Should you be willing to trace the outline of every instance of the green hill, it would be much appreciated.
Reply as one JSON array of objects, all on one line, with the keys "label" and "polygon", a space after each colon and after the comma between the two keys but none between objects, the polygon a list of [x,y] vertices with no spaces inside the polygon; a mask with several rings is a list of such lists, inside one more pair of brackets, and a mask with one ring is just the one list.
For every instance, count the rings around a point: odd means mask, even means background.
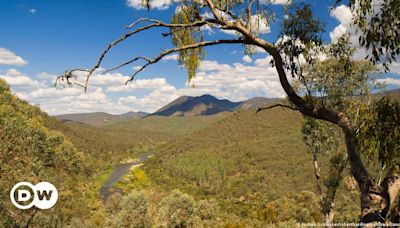
[{"label": "green hill", "polygon": [[255,111],[238,111],[210,126],[173,142],[157,147],[155,157],[144,165],[144,169],[155,183],[169,190],[176,188],[200,197],[214,197],[222,199],[227,207],[233,207],[242,213],[248,212],[248,207],[252,205],[257,201],[261,204],[278,198],[282,196],[306,190],[314,190],[313,174],[312,170],[311,155],[307,153],[302,141],[301,130],[302,116],[295,112],[277,108],[256,114]]},{"label": "green hill", "polygon": [[[20,100],[10,92],[8,85],[2,80],[0,80],[0,174],[0,227],[23,227],[27,226],[46,227],[56,223],[60,224],[71,219],[89,212],[88,206],[79,195],[85,191],[80,187],[84,186],[83,182],[90,172],[89,166],[85,163],[88,159],[59,131],[49,129],[45,125],[49,117],[38,108]],[[59,199],[56,207],[48,210],[38,210],[34,209],[22,210],[15,208],[9,200],[9,192],[14,184],[23,181],[27,181],[35,184],[41,181],[47,181],[53,183],[59,191]]]}]

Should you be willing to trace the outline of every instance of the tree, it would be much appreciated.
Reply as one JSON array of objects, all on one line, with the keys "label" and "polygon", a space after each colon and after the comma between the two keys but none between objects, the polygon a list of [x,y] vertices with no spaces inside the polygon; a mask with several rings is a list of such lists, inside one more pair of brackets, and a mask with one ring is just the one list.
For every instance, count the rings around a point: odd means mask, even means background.
[{"label": "tree", "polygon": [[[82,72],[86,73],[85,83],[81,86],[87,89],[89,81],[95,70],[99,68],[106,55],[114,46],[127,39],[144,31],[157,28],[170,29],[162,36],[171,38],[174,47],[163,51],[157,56],[153,58],[142,56],[137,56],[104,72],[115,70],[137,61],[144,61],[144,65],[135,72],[127,82],[132,81],[138,73],[151,65],[156,63],[169,54],[178,53],[180,62],[187,68],[189,80],[195,76],[195,71],[204,55],[204,47],[226,44],[239,44],[244,46],[247,53],[251,53],[254,47],[261,48],[271,55],[281,84],[293,106],[305,116],[329,122],[340,127],[344,135],[348,159],[352,174],[357,181],[361,195],[361,222],[385,221],[389,210],[398,197],[400,188],[400,172],[396,163],[388,171],[385,179],[380,185],[376,184],[373,177],[366,167],[362,159],[357,139],[357,128],[352,118],[352,114],[323,101],[321,94],[309,92],[305,93],[298,93],[289,81],[288,74],[297,79],[305,86],[308,86],[306,76],[314,77],[324,75],[321,70],[318,75],[313,75],[311,71],[302,71],[305,63],[312,66],[321,65],[318,59],[323,43],[321,37],[323,26],[312,14],[310,7],[305,4],[295,5],[289,8],[287,19],[283,20],[282,38],[276,43],[269,42],[259,34],[260,23],[269,24],[274,18],[274,10],[268,7],[269,1],[260,2],[252,0],[246,1],[232,1],[210,0],[198,1],[184,0],[179,2],[179,9],[174,14],[170,23],[148,18],[142,18],[127,26],[128,32],[124,35],[107,46],[94,66],[89,69],[73,69],[65,71],[57,80],[71,85],[78,82],[74,80],[80,76]],[[338,67],[337,63],[347,63],[346,67],[340,74],[343,84],[337,86],[346,85],[347,76],[356,72],[361,77],[368,76],[368,71],[357,71],[353,68],[358,66],[349,61],[350,54],[346,57],[346,53],[340,52],[341,56],[335,56],[340,60],[322,63]],[[203,35],[204,25],[215,29],[235,32],[239,38],[208,40]],[[398,46],[387,45],[387,39],[391,41],[399,38],[391,36],[386,37],[385,33],[377,33],[378,39],[366,38],[374,47],[381,47],[387,51],[398,50]],[[386,14],[375,20],[379,24],[384,25],[386,20]],[[361,17],[368,18],[368,14],[360,13]],[[331,91],[324,91],[329,98]],[[394,19],[398,21],[398,14],[394,14]],[[145,1],[146,5],[150,8],[149,1]],[[367,26],[365,31],[373,31]],[[369,3],[370,8],[375,6]],[[396,7],[390,12],[396,11]]]},{"label": "tree", "polygon": [[150,227],[151,225],[148,214],[148,204],[147,200],[145,196],[142,192],[134,191],[122,198],[119,207],[119,211],[116,216],[112,221],[114,226],[121,227],[134,227],[141,228]]},{"label": "tree", "polygon": [[[336,126],[332,125],[328,123],[311,118],[307,118],[303,125],[302,130],[304,137],[304,141],[313,157],[314,174],[316,179],[317,193],[319,197],[322,213],[324,216],[324,222],[328,224],[333,223],[334,213],[334,201],[337,189],[339,185],[345,165],[347,160],[343,153],[338,152],[340,140],[339,136],[341,136]],[[324,183],[321,174],[319,156],[327,156],[331,157],[330,163],[331,165],[331,170]]]},{"label": "tree", "polygon": [[[371,92],[371,88],[375,87],[373,75],[365,74],[374,69],[368,62],[362,61],[357,62],[350,60],[355,50],[350,47],[350,36],[344,35],[335,42],[326,48],[327,59],[323,61],[317,60],[310,62],[303,70],[304,73],[301,79],[299,91],[304,93],[311,97],[315,97],[319,96],[317,101],[328,107],[348,114],[358,130],[357,122],[359,123],[360,110],[366,110],[370,102]],[[320,196],[321,208],[325,218],[325,223],[332,223],[334,216],[334,203],[336,192],[342,178],[342,174],[347,163],[347,156],[338,148],[341,141],[342,135],[339,128],[331,123],[319,120],[313,118],[305,117],[306,121],[304,122],[302,130],[304,137],[304,141],[313,156],[314,172],[316,180],[317,192]],[[320,168],[319,157],[329,157],[330,161],[330,170],[325,180],[321,177]]]}]

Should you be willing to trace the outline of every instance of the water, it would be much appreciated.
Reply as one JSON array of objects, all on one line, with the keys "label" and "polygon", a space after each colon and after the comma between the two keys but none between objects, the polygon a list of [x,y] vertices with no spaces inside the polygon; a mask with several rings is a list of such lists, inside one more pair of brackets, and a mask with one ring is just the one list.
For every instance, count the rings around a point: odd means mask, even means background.
[{"label": "water", "polygon": [[111,195],[110,190],[116,182],[117,182],[125,175],[126,175],[132,166],[137,165],[143,162],[148,159],[155,152],[151,151],[150,151],[145,154],[139,157],[138,161],[133,161],[131,162],[118,164],[113,170],[111,174],[109,175],[107,180],[104,185],[100,188],[100,194],[102,199],[105,200]]}]

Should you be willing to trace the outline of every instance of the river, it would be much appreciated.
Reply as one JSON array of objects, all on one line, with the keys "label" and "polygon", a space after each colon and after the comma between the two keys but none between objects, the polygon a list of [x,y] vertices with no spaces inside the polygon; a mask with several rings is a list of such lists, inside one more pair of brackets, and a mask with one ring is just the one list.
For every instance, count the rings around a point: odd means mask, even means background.
[{"label": "river", "polygon": [[106,200],[111,194],[109,190],[113,187],[113,185],[117,182],[125,175],[126,175],[132,166],[137,165],[149,159],[152,154],[155,152],[151,150],[145,154],[139,157],[139,159],[135,161],[125,163],[121,163],[114,167],[111,173],[106,181],[100,189],[100,195],[103,200]]}]

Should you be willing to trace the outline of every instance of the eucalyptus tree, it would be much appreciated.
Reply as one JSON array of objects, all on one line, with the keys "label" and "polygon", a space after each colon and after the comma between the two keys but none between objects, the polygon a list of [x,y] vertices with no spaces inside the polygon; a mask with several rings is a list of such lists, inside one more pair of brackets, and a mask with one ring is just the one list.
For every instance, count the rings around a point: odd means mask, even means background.
[{"label": "eucalyptus tree", "polygon": [[[204,47],[239,44],[244,47],[246,53],[251,53],[257,48],[261,49],[268,53],[273,59],[272,63],[275,68],[280,82],[294,108],[309,117],[329,122],[341,128],[345,139],[347,154],[352,173],[358,184],[361,195],[361,222],[385,221],[388,210],[398,198],[400,187],[400,173],[397,163],[390,168],[384,181],[378,186],[362,160],[360,148],[357,142],[355,124],[352,119],[352,114],[314,97],[322,95],[313,93],[298,93],[290,82],[293,77],[307,86],[303,64],[312,64],[319,59],[320,50],[323,45],[321,35],[324,31],[324,25],[313,16],[311,8],[306,3],[291,7],[283,21],[283,28],[281,32],[281,38],[274,42],[269,41],[260,34],[260,24],[269,25],[276,17],[276,11],[269,5],[274,1],[238,0],[183,0],[178,2],[178,6],[169,22],[148,18],[142,18],[127,26],[128,32],[109,44],[101,54],[94,66],[88,69],[72,69],[66,71],[56,80],[70,84],[74,84],[79,76],[86,75],[85,81],[82,85],[86,91],[90,79],[96,69],[99,69],[107,53],[115,46],[122,42],[147,30],[160,29],[161,36],[170,38],[174,47],[162,51],[156,57],[136,56],[125,62],[106,71],[115,70],[141,60],[144,64],[133,73],[127,83],[133,80],[138,73],[158,62],[164,57],[172,53],[179,53],[178,61],[188,70],[189,80],[195,77],[196,70],[204,56]],[[370,26],[375,24],[387,25],[386,15],[381,15],[375,19],[373,13],[374,4],[364,5],[360,8],[355,4],[369,2],[368,1],[350,1],[353,10],[364,22],[357,19],[369,43],[363,44],[373,49],[382,47],[382,55],[398,52],[399,46],[393,45],[398,43],[398,36],[386,37],[386,32],[374,33]],[[206,27],[211,29],[236,33],[236,38],[212,39],[204,35]],[[350,63],[348,67],[341,75],[344,86],[348,74],[353,74],[355,65]],[[398,23],[398,15],[395,8],[390,10],[394,23]],[[333,61],[324,64],[331,64],[332,68],[340,66]],[[144,3],[150,10],[151,2],[145,0]],[[367,73],[357,71],[360,76],[365,77]],[[379,55],[380,51],[373,60],[379,62]],[[383,1],[384,6],[387,2],[399,2],[395,1]],[[371,30],[374,35],[367,36]],[[399,27],[392,27],[393,31]],[[324,75],[322,70],[319,75]]]},{"label": "eucalyptus tree", "polygon": [[[378,75],[373,73],[374,68],[372,64],[366,61],[353,61],[352,59],[355,49],[351,48],[350,37],[345,35],[323,49],[327,59],[321,60],[315,59],[303,68],[304,73],[299,86],[298,91],[313,99],[327,107],[346,113],[355,126],[357,133],[360,122],[360,113],[368,109],[371,101],[371,90],[376,87],[375,77]],[[302,129],[303,137],[304,141],[313,157],[314,172],[316,181],[317,191],[320,197],[320,201],[322,212],[325,218],[325,223],[332,223],[334,216],[334,202],[337,190],[340,184],[343,172],[347,163],[347,157],[339,148],[343,137],[338,126],[328,122],[315,119],[306,116]],[[321,166],[319,161],[320,157],[324,157],[329,158],[329,171],[326,177],[322,177],[320,172]]]}]

